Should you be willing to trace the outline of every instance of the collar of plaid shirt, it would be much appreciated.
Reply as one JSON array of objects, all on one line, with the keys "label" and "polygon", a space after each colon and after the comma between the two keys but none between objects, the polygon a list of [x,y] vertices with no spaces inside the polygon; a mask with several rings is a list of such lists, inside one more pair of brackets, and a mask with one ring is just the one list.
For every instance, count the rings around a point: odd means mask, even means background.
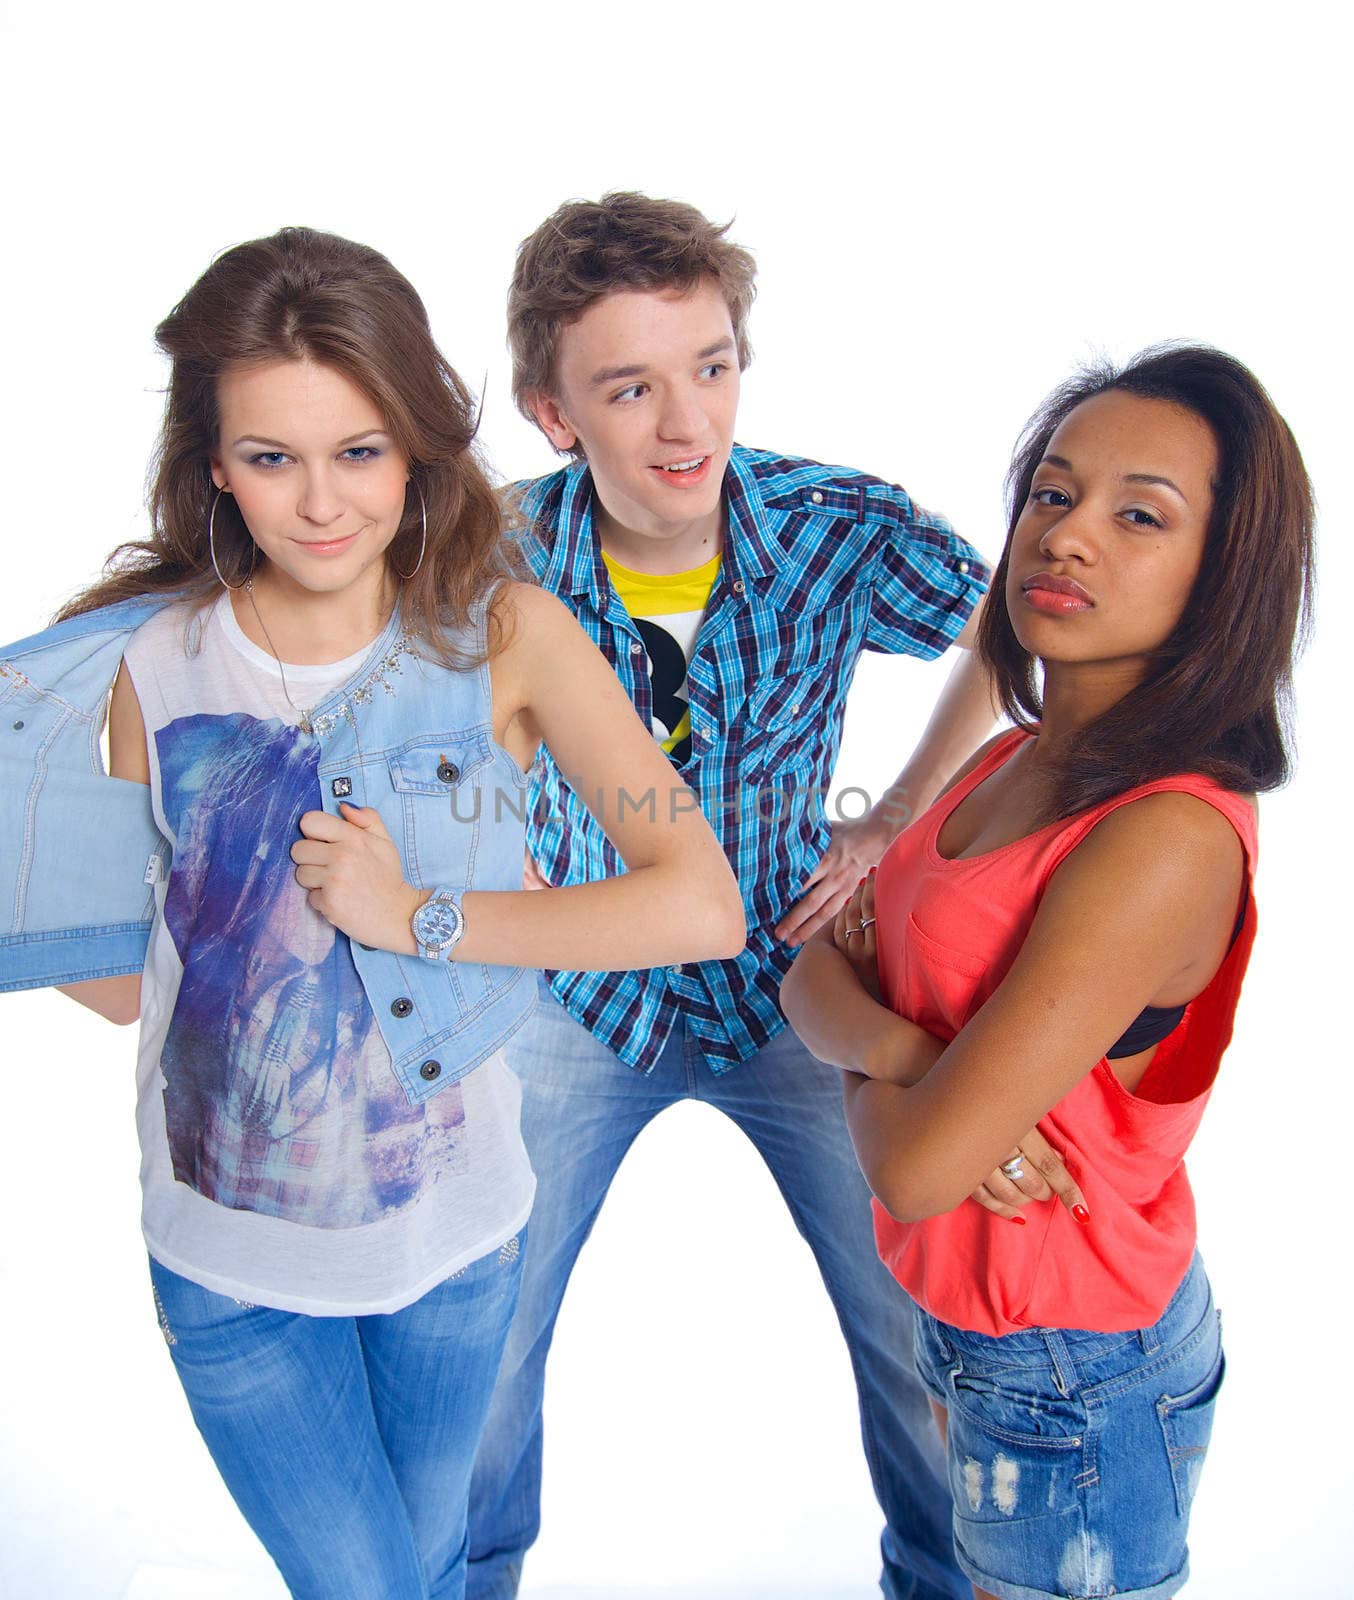
[{"label": "collar of plaid shirt", "polygon": [[[558,511],[550,518],[556,531],[547,566],[539,575],[543,587],[562,597],[586,598],[601,611],[613,597],[593,523],[593,483],[586,462],[577,462],[562,473]],[[775,539],[771,518],[761,499],[752,469],[739,447],[735,446],[725,475],[724,490],[726,521],[722,568],[730,569],[729,585],[777,572],[784,562],[786,554]],[[554,478],[539,479],[532,489],[542,488],[556,482]],[[524,500],[524,508],[533,519],[540,514]]]},{"label": "collar of plaid shirt", "polygon": [[[742,887],[749,927],[748,947],[735,959],[630,972],[552,973],[552,990],[572,1015],[633,1068],[651,1071],[680,1013],[713,1072],[724,1072],[746,1059],[785,1027],[777,991],[796,952],[775,939],[772,927],[799,896],[831,837],[824,803],[839,747],[844,699],[863,646],[934,656],[957,634],[983,587],[982,560],[942,522],[915,508],[902,490],[863,475],[735,446],[725,477],[726,529],[723,558],[688,670],[693,752],[681,770],[725,848]],[[647,726],[652,691],[641,636],[609,582],[593,523],[593,483],[585,461],[517,489],[517,505],[532,529],[526,551],[541,585],[565,599],[613,667]],[[529,848],[545,879],[556,886],[591,881],[623,870],[614,849],[552,762],[543,761],[528,831]],[[869,638],[880,554],[889,542],[916,542],[931,560],[896,638]]]}]

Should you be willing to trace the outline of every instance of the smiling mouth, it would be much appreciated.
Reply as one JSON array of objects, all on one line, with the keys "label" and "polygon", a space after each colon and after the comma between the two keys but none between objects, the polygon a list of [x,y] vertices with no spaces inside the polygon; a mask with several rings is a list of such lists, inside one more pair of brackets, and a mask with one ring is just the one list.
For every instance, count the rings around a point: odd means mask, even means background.
[{"label": "smiling mouth", "polygon": [[359,529],[351,533],[333,539],[319,540],[301,540],[295,541],[304,550],[311,553],[321,554],[341,549],[350,544],[363,530]]},{"label": "smiling mouth", "polygon": [[657,469],[671,474],[679,475],[695,471],[704,465],[709,458],[708,456],[699,456],[686,461],[664,465]]}]

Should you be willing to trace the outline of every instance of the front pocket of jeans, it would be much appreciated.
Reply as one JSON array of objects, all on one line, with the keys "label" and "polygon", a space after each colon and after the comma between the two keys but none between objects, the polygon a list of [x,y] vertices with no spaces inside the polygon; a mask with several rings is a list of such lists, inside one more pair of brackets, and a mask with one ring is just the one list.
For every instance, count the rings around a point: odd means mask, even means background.
[{"label": "front pocket of jeans", "polygon": [[1054,1450],[1080,1447],[1086,1426],[1085,1407],[1078,1401],[1067,1397],[1034,1393],[1000,1387],[979,1375],[966,1371],[961,1364],[951,1375],[949,1386],[953,1405],[971,1419],[983,1432],[1018,1446]]},{"label": "front pocket of jeans", "polygon": [[1192,1390],[1180,1396],[1161,1396],[1156,1406],[1173,1481],[1178,1514],[1182,1517],[1188,1516],[1197,1485],[1198,1478],[1210,1439],[1216,1402],[1225,1374],[1225,1359],[1219,1348],[1216,1362],[1205,1379]]},{"label": "front pocket of jeans", "polygon": [[[999,1526],[1061,1514],[1077,1504],[1078,1482],[1084,1466],[1083,1433],[1024,1433],[1017,1425],[1021,1407],[1030,1405],[1030,1397],[1004,1395],[998,1414],[1004,1422],[969,1407],[974,1391],[952,1381],[947,1440],[950,1486],[956,1513],[961,1523]],[[966,1547],[977,1560],[984,1554],[981,1542],[974,1544],[975,1533],[966,1538]],[[1059,1420],[1068,1424],[1075,1419],[1076,1406],[1068,1406]]]}]

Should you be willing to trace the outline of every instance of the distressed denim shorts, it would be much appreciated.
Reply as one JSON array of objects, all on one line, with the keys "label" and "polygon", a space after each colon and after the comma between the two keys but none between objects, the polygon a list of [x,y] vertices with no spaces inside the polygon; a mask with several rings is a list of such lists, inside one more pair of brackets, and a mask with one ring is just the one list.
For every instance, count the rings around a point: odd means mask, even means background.
[{"label": "distressed denim shorts", "polygon": [[1188,1579],[1186,1535],[1190,1506],[1210,1435],[1214,1405],[1225,1372],[1219,1323],[1202,1263],[1197,1254],[1161,1319],[1147,1330],[1106,1334],[1082,1330],[1040,1329],[994,1337],[952,1328],[918,1309],[916,1339],[918,1374],[948,1416],[948,1463],[956,1557],[970,1581],[1003,1600],[1101,1600],[1169,1600]]}]

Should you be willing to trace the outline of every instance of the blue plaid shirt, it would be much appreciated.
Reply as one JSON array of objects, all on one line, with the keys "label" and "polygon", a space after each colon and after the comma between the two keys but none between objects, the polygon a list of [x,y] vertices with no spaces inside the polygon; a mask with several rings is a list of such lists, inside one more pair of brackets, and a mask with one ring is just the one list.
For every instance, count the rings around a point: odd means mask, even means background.
[{"label": "blue plaid shirt", "polygon": [[[796,901],[831,839],[824,803],[839,750],[845,700],[861,649],[934,658],[954,640],[986,587],[989,573],[980,556],[941,519],[918,508],[901,488],[859,473],[735,446],[724,483],[727,518],[723,558],[687,671],[692,733],[690,757],[680,770],[724,847],[741,885],[750,933],[738,958],[629,972],[552,973],[552,990],[572,1015],[630,1066],[651,1071],[680,1011],[712,1070],[720,1074],[748,1058],[786,1025],[778,1003],[779,984],[797,952],[774,938],[773,926]],[[640,633],[609,582],[592,522],[593,488],[585,462],[519,487],[516,501],[530,528],[523,547],[540,583],[568,603],[616,672],[646,726],[651,716],[651,683]],[[528,825],[528,846],[546,881],[558,886],[594,881],[625,870],[611,844],[551,761],[544,759]]]}]

